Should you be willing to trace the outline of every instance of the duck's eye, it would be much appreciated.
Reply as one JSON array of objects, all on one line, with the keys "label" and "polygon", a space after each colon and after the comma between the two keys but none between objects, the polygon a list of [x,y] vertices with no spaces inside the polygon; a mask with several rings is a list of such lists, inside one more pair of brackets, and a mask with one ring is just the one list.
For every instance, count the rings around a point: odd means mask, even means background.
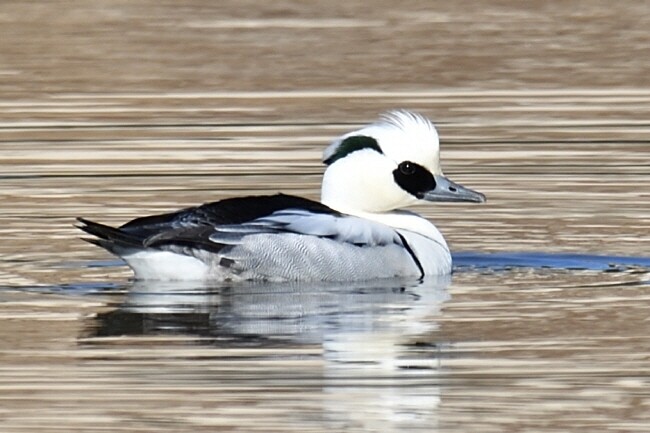
[{"label": "duck's eye", "polygon": [[405,175],[413,175],[416,171],[416,165],[409,161],[405,161],[401,163],[400,163],[398,167],[401,173]]},{"label": "duck's eye", "polygon": [[433,189],[436,187],[434,176],[424,167],[412,161],[402,161],[393,172],[393,176],[396,183],[404,190],[419,199],[424,198],[424,193]]}]

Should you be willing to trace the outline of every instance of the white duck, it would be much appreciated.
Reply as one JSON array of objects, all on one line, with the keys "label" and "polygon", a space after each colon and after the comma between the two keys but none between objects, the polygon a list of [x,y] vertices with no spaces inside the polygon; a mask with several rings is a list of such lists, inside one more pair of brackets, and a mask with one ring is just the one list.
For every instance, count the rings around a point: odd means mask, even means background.
[{"label": "white duck", "polygon": [[291,195],[253,196],[227,199],[166,214],[141,217],[115,228],[79,218],[79,228],[95,237],[86,240],[120,257],[133,269],[136,279],[167,280],[272,280],[339,281],[402,277],[422,278],[428,275],[443,275],[451,272],[451,254],[443,237],[434,224],[414,213],[398,209],[424,201],[484,202],[486,196],[454,183],[442,175],[439,158],[439,141],[436,129],[428,119],[416,113],[401,110],[385,113],[377,122],[339,137],[324,151],[324,162],[327,166],[322,183],[321,203]]}]

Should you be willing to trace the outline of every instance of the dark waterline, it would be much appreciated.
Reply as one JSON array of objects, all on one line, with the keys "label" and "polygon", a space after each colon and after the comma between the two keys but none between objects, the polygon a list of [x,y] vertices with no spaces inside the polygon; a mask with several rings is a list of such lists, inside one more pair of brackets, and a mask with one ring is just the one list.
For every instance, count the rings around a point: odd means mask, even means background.
[{"label": "dark waterline", "polygon": [[[614,270],[622,270],[628,267],[650,267],[650,257],[637,256],[599,255],[579,253],[512,252],[485,253],[479,252],[460,252],[452,254],[454,269],[458,271],[466,271],[472,269],[501,270],[515,268],[551,269],[609,271]],[[125,266],[124,262],[117,260],[108,260],[81,262],[77,261],[63,263],[62,267],[71,267],[104,268]]]},{"label": "dark waterline", "polygon": [[[505,271],[517,269],[527,269],[552,272],[556,270],[577,271],[583,270],[609,272],[619,272],[639,268],[643,270],[650,270],[650,257],[634,256],[600,255],[573,253],[509,252],[499,253],[461,252],[453,254],[454,273],[464,273],[492,271]],[[16,289],[24,291],[35,291],[45,293],[61,293],[83,295],[98,293],[111,293],[115,294],[124,293],[134,290],[138,283],[131,281],[107,281],[69,283],[57,285],[28,286],[14,287],[0,285],[0,289]],[[79,268],[114,268],[126,266],[122,260],[113,260],[81,261],[71,261],[62,263],[57,267],[70,269]],[[187,293],[188,282],[164,282],[164,288],[159,293],[168,293],[176,288]],[[312,282],[297,282],[305,287],[314,286]],[[201,286],[200,292],[205,293],[205,286]],[[215,290],[222,285],[215,282]],[[317,283],[311,291],[318,291]],[[266,284],[259,281],[259,285]],[[232,284],[233,288],[238,285]]]},{"label": "dark waterline", "polygon": [[504,270],[514,268],[551,269],[610,271],[617,271],[624,270],[630,267],[650,267],[650,257],[602,255],[571,253],[541,253],[531,252],[493,253],[462,252],[453,254],[454,269],[464,271],[470,269]]}]

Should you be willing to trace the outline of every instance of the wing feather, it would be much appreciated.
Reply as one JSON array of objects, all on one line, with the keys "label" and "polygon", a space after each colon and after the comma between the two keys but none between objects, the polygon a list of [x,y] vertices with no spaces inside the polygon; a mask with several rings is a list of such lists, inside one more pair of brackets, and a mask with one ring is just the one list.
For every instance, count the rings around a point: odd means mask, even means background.
[{"label": "wing feather", "polygon": [[[411,257],[405,241],[395,229],[383,224],[336,212],[318,203],[296,197],[278,195],[262,198],[263,204],[257,203],[257,197],[218,202],[173,213],[136,219],[118,228],[106,227],[82,220],[82,229],[99,238],[95,243],[120,256],[140,250],[157,250],[195,257],[206,264],[215,272],[224,272],[244,278],[287,279],[362,279],[367,269],[374,268],[376,277],[391,277],[417,274],[418,270]],[[233,218],[235,204],[249,207],[241,211],[248,216]]]}]

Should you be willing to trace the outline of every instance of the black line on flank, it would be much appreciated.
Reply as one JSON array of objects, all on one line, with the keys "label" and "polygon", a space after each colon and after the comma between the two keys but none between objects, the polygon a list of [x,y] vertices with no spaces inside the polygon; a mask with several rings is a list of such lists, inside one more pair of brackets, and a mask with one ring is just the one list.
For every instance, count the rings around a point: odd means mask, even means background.
[{"label": "black line on flank", "polygon": [[424,278],[425,274],[424,270],[421,264],[421,263],[403,235],[398,232],[396,232],[400,238],[403,244],[403,245],[411,257],[416,265],[420,273],[420,279]]}]

